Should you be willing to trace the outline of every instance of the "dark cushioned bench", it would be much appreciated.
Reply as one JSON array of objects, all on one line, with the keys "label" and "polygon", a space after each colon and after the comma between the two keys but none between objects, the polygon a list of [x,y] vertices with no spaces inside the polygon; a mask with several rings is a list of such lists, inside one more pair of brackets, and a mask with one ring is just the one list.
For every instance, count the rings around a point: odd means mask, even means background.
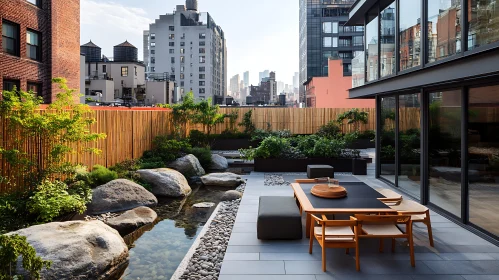
[{"label": "dark cushioned bench", "polygon": [[307,168],[307,176],[309,179],[322,178],[328,177],[330,178],[334,178],[334,167],[333,167],[329,165],[308,165]]},{"label": "dark cushioned bench", "polygon": [[302,219],[296,202],[293,197],[267,196],[262,196],[259,201],[259,205],[257,225],[257,235],[258,239],[267,240],[285,240],[302,239]]}]

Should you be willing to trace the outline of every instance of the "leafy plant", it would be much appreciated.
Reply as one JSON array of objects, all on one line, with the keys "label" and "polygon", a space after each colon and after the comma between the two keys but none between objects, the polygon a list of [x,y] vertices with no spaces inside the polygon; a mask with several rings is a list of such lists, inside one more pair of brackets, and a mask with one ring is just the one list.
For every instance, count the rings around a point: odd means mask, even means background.
[{"label": "leafy plant", "polygon": [[194,147],[189,150],[189,153],[194,155],[199,161],[201,165],[204,169],[209,169],[209,168],[212,163],[211,149],[207,148]]},{"label": "leafy plant", "polygon": [[210,136],[212,128],[216,125],[224,122],[225,118],[224,114],[219,113],[219,105],[212,105],[212,101],[211,98],[207,100],[203,100],[198,103],[194,105],[194,112],[191,118],[192,122],[196,124],[201,124],[205,132]]},{"label": "leafy plant", "polygon": [[0,279],[23,279],[22,275],[17,275],[16,272],[17,261],[22,255],[22,266],[29,274],[31,278],[40,279],[40,273],[43,268],[50,269],[52,262],[50,261],[44,260],[40,257],[36,255],[36,251],[27,241],[26,237],[18,235],[0,235]]},{"label": "leafy plant", "polygon": [[341,125],[343,125],[345,120],[347,120],[347,124],[352,124],[354,127],[354,131],[359,131],[360,126],[361,122],[363,124],[367,124],[368,122],[368,113],[355,108],[345,112],[341,114],[337,117],[337,122]]},{"label": "leafy plant", "polygon": [[118,176],[118,178],[124,178],[129,179],[133,178],[133,174],[138,170],[141,169],[142,161],[137,159],[130,159],[119,163],[114,166],[110,167],[109,170],[116,172]]},{"label": "leafy plant", "polygon": [[172,110],[172,116],[171,121],[174,129],[173,133],[173,137],[178,140],[187,137],[187,126],[189,122],[192,118],[196,105],[194,101],[194,96],[192,92],[187,92],[183,97],[182,103],[176,104],[170,106]]},{"label": "leafy plant", "polygon": [[253,132],[251,140],[254,141],[258,141],[258,142],[262,141],[266,138],[267,138],[271,136],[283,138],[288,138],[292,137],[291,131],[289,130],[280,130],[276,131],[266,130],[257,129]]},{"label": "leafy plant", "polygon": [[375,140],[376,136],[376,132],[373,130],[366,130],[364,131],[359,133],[358,135],[359,139],[367,139],[373,141]]},{"label": "leafy plant", "polygon": [[[61,92],[57,94],[53,103],[44,111],[39,110],[42,99],[31,92],[26,92],[15,89],[11,91],[3,91],[3,98],[0,104],[0,115],[6,122],[4,135],[9,135],[9,139],[1,139],[0,153],[2,157],[10,166],[11,175],[5,180],[24,177],[28,188],[34,187],[53,175],[63,173],[72,165],[64,160],[69,153],[81,153],[86,152],[99,153],[99,149],[87,148],[87,144],[105,138],[105,134],[91,133],[89,128],[96,120],[90,116],[92,111],[88,105],[75,103],[75,90],[69,89],[66,84],[66,80],[57,77],[52,81],[60,86]],[[30,153],[35,142],[38,147],[36,148],[47,152]]]},{"label": "leafy plant", "polygon": [[37,216],[37,220],[44,222],[50,222],[55,218],[67,213],[75,211],[81,214],[86,210],[87,199],[77,194],[70,194],[68,191],[68,187],[64,182],[58,181],[51,182],[51,181],[46,180],[38,186],[36,191],[33,196],[30,197],[27,203],[27,208],[30,213]]},{"label": "leafy plant", "polygon": [[232,110],[230,114],[226,114],[225,117],[229,119],[229,127],[224,131],[226,132],[233,133],[237,133],[236,122],[239,116],[239,111],[235,109],[233,110]]},{"label": "leafy plant", "polygon": [[94,165],[92,172],[90,172],[89,176],[92,186],[96,187],[107,183],[114,180],[118,179],[118,175],[116,171],[112,171],[103,166],[99,165]]},{"label": "leafy plant", "polygon": [[321,137],[334,138],[338,136],[341,132],[341,128],[338,126],[336,122],[332,121],[329,122],[329,123],[320,127],[316,134],[317,135]]},{"label": "leafy plant", "polygon": [[185,141],[181,141],[170,139],[166,136],[157,136],[153,141],[153,149],[151,152],[145,153],[143,158],[145,161],[154,162],[160,161],[166,164],[175,160],[185,154],[191,149],[191,145]]},{"label": "leafy plant", "polygon": [[88,103],[92,103],[97,102],[97,101],[91,98],[87,97],[86,99],[85,97],[85,102]]},{"label": "leafy plant", "polygon": [[198,130],[191,130],[189,136],[189,142],[191,146],[196,147],[202,147],[207,146],[210,138],[209,136]]},{"label": "leafy plant", "polygon": [[312,157],[319,158],[339,158],[342,152],[342,150],[345,146],[345,142],[337,139],[321,138],[319,138],[315,143],[312,154]]},{"label": "leafy plant", "polygon": [[289,142],[286,138],[282,138],[271,136],[264,139],[261,143],[259,147],[254,149],[241,149],[242,154],[243,158],[248,160],[252,160],[256,158],[260,158],[264,159],[269,158],[278,158],[282,156],[284,152],[291,149],[291,146]]},{"label": "leafy plant", "polygon": [[253,110],[250,110],[244,114],[242,122],[238,124],[239,126],[244,127],[244,133],[248,134],[249,135],[253,134],[253,133],[256,129],[256,128],[252,120],[252,116]]}]

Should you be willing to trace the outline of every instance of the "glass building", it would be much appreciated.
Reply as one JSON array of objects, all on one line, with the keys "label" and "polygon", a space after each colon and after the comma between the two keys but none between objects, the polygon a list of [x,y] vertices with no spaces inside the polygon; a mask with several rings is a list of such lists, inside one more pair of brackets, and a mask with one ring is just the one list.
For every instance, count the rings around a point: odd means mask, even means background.
[{"label": "glass building", "polygon": [[328,76],[328,58],[343,59],[344,63],[344,76],[352,76],[352,60],[357,51],[363,51],[363,26],[344,26],[348,18],[348,12],[355,0],[300,0],[300,96],[300,100],[304,102],[305,91],[302,84],[312,77],[323,77]]},{"label": "glass building", "polygon": [[377,112],[376,173],[378,178],[393,185],[422,203],[458,222],[469,229],[483,234],[495,241],[499,240],[499,150],[499,0],[358,0],[350,10],[347,25],[365,27],[366,49],[353,60],[353,82],[350,98],[376,98]]}]

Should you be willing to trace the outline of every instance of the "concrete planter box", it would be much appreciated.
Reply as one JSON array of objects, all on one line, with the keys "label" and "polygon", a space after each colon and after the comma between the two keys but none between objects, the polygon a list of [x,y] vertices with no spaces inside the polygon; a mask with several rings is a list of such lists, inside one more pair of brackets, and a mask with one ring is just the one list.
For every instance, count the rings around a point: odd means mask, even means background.
[{"label": "concrete planter box", "polygon": [[[307,172],[307,165],[329,165],[333,166],[335,172],[353,172],[353,159],[333,159],[317,158],[315,159],[311,158],[309,159],[254,159],[254,170],[257,172]],[[366,172],[367,172],[367,165],[365,165]]]}]

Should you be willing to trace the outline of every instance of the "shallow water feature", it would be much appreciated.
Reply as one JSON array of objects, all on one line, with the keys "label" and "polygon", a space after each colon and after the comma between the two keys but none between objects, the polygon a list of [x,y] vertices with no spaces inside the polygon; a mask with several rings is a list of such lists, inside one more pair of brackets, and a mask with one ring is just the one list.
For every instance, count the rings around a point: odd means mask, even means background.
[{"label": "shallow water feature", "polygon": [[[123,275],[122,279],[170,279],[204,225],[212,213],[215,207],[208,209],[194,209],[192,205],[202,202],[213,202],[218,204],[223,194],[229,188],[209,187],[193,187],[193,193],[188,197],[184,199],[159,199],[158,205],[153,208],[158,214],[158,218],[157,222],[152,229],[143,233],[139,232],[134,234],[139,236],[130,246],[130,261],[128,267]],[[124,238],[129,242],[130,236]],[[133,236],[134,240],[138,236]]]}]

